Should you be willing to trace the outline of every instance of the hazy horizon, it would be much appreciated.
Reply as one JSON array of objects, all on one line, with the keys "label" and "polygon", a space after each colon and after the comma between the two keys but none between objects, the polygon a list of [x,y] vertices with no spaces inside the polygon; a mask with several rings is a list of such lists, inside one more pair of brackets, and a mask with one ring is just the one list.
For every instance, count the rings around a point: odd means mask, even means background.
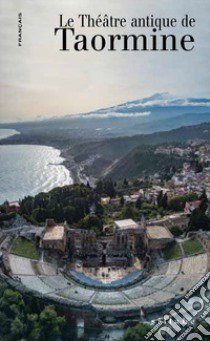
[{"label": "hazy horizon", "polygon": [[[130,117],[128,118],[150,116],[151,112],[149,109],[147,112],[147,106],[160,107],[168,106],[170,108],[171,105],[180,106],[180,108],[187,105],[193,107],[196,105],[203,107],[210,108],[210,96],[204,98],[209,102],[202,102],[203,97],[191,97],[191,99],[196,99],[201,101],[193,104],[189,102],[190,97],[176,97],[171,94],[167,93],[157,93],[143,98],[137,98],[126,102],[118,103],[116,105],[98,108],[93,109],[93,110],[69,114],[48,115],[44,117],[26,117],[22,119],[10,121],[3,121],[5,122],[0,121],[0,125],[21,123],[28,122],[38,122],[47,120],[60,119],[65,119],[66,117],[70,118],[85,117],[91,118],[98,117],[96,118],[121,117]],[[121,113],[119,112],[122,105],[126,106],[130,103],[134,103],[138,101],[149,99],[156,96],[160,96],[163,95],[162,105],[156,100],[149,100],[148,103],[143,105],[141,111],[137,112],[131,112],[125,113],[124,110]],[[174,98],[175,104],[169,104],[171,99],[172,103]],[[169,100],[164,99],[165,94],[170,100]],[[183,103],[178,104],[177,101],[180,101],[183,100]],[[112,108],[116,108],[113,110],[107,110]],[[94,115],[97,113],[97,116]],[[116,109],[118,110],[115,112]]]},{"label": "hazy horizon", "polygon": [[[40,119],[50,117],[84,113],[151,96],[155,93],[168,92],[178,97],[210,97],[210,70],[209,65],[210,53],[209,36],[210,18],[208,14],[210,10],[210,1],[204,0],[198,5],[197,0],[183,1],[163,0],[159,2],[152,0],[148,0],[144,2],[124,0],[113,1],[109,0],[70,0],[48,0],[44,1],[38,0],[31,2],[24,0],[2,0],[0,4],[1,13],[0,22],[2,37],[0,45],[1,50],[0,63],[0,87],[1,91],[0,100],[0,123]],[[105,13],[118,17],[142,17],[151,13],[160,17],[176,17],[180,19],[186,14],[197,19],[196,27],[188,30],[179,29],[175,30],[178,40],[181,35],[189,33],[195,36],[196,47],[191,53],[182,51],[169,53],[147,52],[95,52],[79,53],[74,51],[68,52],[59,51],[60,39],[54,36],[54,29],[58,24],[59,16],[62,12],[65,18],[75,17],[80,13],[89,13],[94,16]],[[23,47],[17,47],[18,33],[18,12],[23,13]],[[107,34],[119,32],[114,29],[82,29],[89,37],[96,32]],[[140,34],[141,30],[133,29],[136,33]],[[126,29],[126,33],[131,33],[131,29]],[[79,27],[76,33],[82,32]]]}]

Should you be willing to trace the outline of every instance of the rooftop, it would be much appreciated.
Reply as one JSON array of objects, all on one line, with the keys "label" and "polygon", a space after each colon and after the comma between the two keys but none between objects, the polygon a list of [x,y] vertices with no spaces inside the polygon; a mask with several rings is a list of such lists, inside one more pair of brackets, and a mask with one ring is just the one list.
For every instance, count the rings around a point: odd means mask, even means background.
[{"label": "rooftop", "polygon": [[62,240],[64,237],[65,232],[64,227],[65,226],[55,225],[56,226],[49,227],[48,226],[44,234],[43,240],[45,241],[49,241]]},{"label": "rooftop", "polygon": [[126,229],[124,230],[129,229],[138,229],[139,227],[139,226],[136,222],[131,219],[125,219],[123,220],[119,220],[115,221],[115,224],[117,228],[122,230]]},{"label": "rooftop", "polygon": [[18,201],[12,201],[14,202],[9,202],[8,205],[10,207],[15,207],[20,208],[20,205]]},{"label": "rooftop", "polygon": [[162,226],[148,226],[146,227],[147,231],[148,238],[153,239],[172,239],[173,237],[173,236],[170,231],[166,228]]}]

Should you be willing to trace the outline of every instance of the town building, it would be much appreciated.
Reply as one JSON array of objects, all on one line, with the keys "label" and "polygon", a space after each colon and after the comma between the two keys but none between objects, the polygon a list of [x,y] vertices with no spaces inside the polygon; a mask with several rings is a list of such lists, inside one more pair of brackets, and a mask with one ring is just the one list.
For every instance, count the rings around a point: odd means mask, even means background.
[{"label": "town building", "polygon": [[41,247],[45,249],[48,249],[62,252],[63,254],[66,250],[66,244],[67,240],[66,235],[66,228],[65,224],[63,225],[57,225],[53,219],[48,219],[46,222],[46,226],[41,239]]},{"label": "town building", "polygon": [[6,202],[5,205],[7,215],[9,213],[18,213],[20,210],[20,203],[18,201],[15,201],[11,202]]},{"label": "town building", "polygon": [[146,240],[147,248],[149,251],[156,250],[160,250],[164,248],[172,242],[173,242],[174,239],[172,234],[171,233],[166,227],[162,226],[147,226],[146,229]]}]

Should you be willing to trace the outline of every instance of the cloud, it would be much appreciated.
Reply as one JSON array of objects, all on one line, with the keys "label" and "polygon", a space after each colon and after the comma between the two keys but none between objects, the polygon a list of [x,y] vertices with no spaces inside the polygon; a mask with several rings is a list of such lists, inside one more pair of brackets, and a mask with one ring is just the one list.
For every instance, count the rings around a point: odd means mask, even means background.
[{"label": "cloud", "polygon": [[80,115],[84,118],[126,118],[130,117],[134,118],[141,117],[146,117],[150,115],[152,113],[149,111],[145,112],[134,112],[130,113],[112,112],[108,112],[100,113],[95,112],[95,113],[86,114]]},{"label": "cloud", "polygon": [[117,111],[120,108],[124,110],[127,109],[131,109],[136,107],[139,108],[144,108],[156,106],[157,107],[171,107],[178,106],[182,107],[187,106],[202,106],[209,107],[210,105],[210,99],[206,98],[180,98],[168,93],[159,93],[161,94],[156,94],[148,98],[139,99],[139,100],[122,104],[122,105],[115,107]]}]

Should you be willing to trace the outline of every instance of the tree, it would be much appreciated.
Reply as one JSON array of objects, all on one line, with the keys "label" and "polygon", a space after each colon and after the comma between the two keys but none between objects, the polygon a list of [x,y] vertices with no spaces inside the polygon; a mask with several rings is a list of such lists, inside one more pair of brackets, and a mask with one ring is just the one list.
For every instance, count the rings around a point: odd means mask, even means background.
[{"label": "tree", "polygon": [[107,181],[105,181],[104,186],[104,188],[106,195],[111,196],[109,197],[114,198],[116,196],[116,192],[114,184],[112,180],[110,179]]},{"label": "tree", "polygon": [[208,201],[207,201],[205,199],[201,200],[201,202],[199,208],[203,214],[204,213],[207,211],[208,205]]},{"label": "tree", "polygon": [[134,327],[128,328],[123,337],[123,341],[141,341],[145,340],[145,337],[147,333],[151,330],[151,327],[147,324],[139,324]]},{"label": "tree", "polygon": [[90,230],[92,227],[96,227],[100,229],[102,232],[103,226],[102,220],[95,215],[87,215],[81,222],[80,227],[84,229]]},{"label": "tree", "polygon": [[123,209],[121,215],[123,219],[135,219],[137,215],[137,212],[135,208],[131,205],[126,205]]},{"label": "tree", "polygon": [[37,208],[33,210],[32,215],[33,219],[38,222],[40,223],[45,221],[47,217],[47,213],[46,209],[41,208]]},{"label": "tree", "polygon": [[186,201],[187,201],[185,197],[183,196],[176,196],[172,198],[169,203],[169,208],[175,211],[182,211],[184,208]]},{"label": "tree", "polygon": [[135,205],[137,209],[141,209],[142,205],[142,200],[140,196],[139,196],[136,202],[136,205]]},{"label": "tree", "polygon": [[102,180],[98,180],[100,181],[97,181],[96,185],[96,189],[95,189],[98,194],[103,194],[104,190],[104,184]]},{"label": "tree", "polygon": [[38,222],[44,222],[48,218],[52,218],[59,222],[63,222],[64,216],[64,211],[66,207],[70,206],[75,209],[72,220],[69,213],[67,209],[66,211],[70,224],[74,220],[75,224],[87,214],[89,213],[89,208],[95,194],[94,190],[83,184],[75,184],[73,185],[65,186],[60,188],[56,188],[47,193],[41,193],[33,197],[27,197],[22,200],[21,205],[21,212],[26,215],[33,221]]},{"label": "tree", "polygon": [[164,208],[162,209],[167,209],[168,205],[168,198],[167,193],[165,193],[162,199],[162,205],[160,205]]},{"label": "tree", "polygon": [[184,197],[183,195],[184,202],[190,201],[191,202],[197,200],[198,200],[198,195],[197,194],[193,192],[191,192],[187,193]]},{"label": "tree", "polygon": [[157,201],[158,207],[162,207],[163,193],[163,191],[161,190],[158,195],[157,197]]},{"label": "tree", "polygon": [[22,320],[21,322],[21,320],[18,316],[12,321],[11,326],[11,333],[15,340],[17,340],[23,336],[24,336],[24,332],[26,328],[23,322]]},{"label": "tree", "polygon": [[47,340],[51,341],[52,340],[56,340],[57,338],[61,333],[61,328],[64,324],[65,323],[65,319],[63,317],[59,317],[56,312],[53,306],[46,306],[40,315],[39,321],[41,329],[41,335],[40,340],[44,340],[43,341]]},{"label": "tree", "polygon": [[92,189],[91,188],[89,181],[88,180],[86,185],[88,189]]},{"label": "tree", "polygon": [[208,202],[207,193],[206,195],[206,191],[205,188],[202,192],[202,193],[199,198],[199,200],[203,200]]},{"label": "tree", "polygon": [[24,312],[25,306],[23,299],[21,294],[11,289],[6,289],[3,294],[1,301],[1,307],[2,311],[6,313],[6,315],[10,318],[15,317],[21,315],[22,312]]},{"label": "tree", "polygon": [[202,172],[203,171],[203,167],[201,163],[200,164],[198,160],[196,160],[195,165],[195,172],[198,173]]},{"label": "tree", "polygon": [[183,234],[183,230],[178,226],[176,225],[174,225],[170,227],[170,232],[176,237],[178,237]]},{"label": "tree", "polygon": [[91,231],[95,232],[96,236],[99,237],[101,236],[102,232],[98,227],[93,226],[92,228],[91,226]]},{"label": "tree", "polygon": [[0,285],[0,340],[9,341],[31,340],[35,341],[56,340],[61,333],[65,320],[63,317],[59,317],[53,306],[46,306],[43,308],[39,301],[29,297],[27,299],[27,305],[25,302],[21,294],[18,292],[8,288],[3,285]]},{"label": "tree", "polygon": [[128,187],[129,183],[127,179],[125,178],[123,182],[123,186],[126,187]]},{"label": "tree", "polygon": [[123,196],[121,196],[120,201],[120,206],[123,207],[125,203],[125,200]]},{"label": "tree", "polygon": [[201,229],[206,230],[210,230],[210,220],[200,208],[193,210],[192,214],[191,212],[189,223],[188,226],[189,230],[197,230]]},{"label": "tree", "polygon": [[209,202],[207,197],[205,189],[204,189],[200,197],[199,196],[199,200],[201,200],[201,202],[200,207],[199,207],[202,212],[205,213],[208,207]]},{"label": "tree", "polygon": [[72,206],[66,206],[64,209],[64,219],[68,222],[66,223],[71,224],[75,222],[76,222],[76,211],[74,207]]},{"label": "tree", "polygon": [[0,311],[0,337],[2,332],[2,334],[7,334],[9,332],[10,326],[10,321],[6,315],[5,313]]},{"label": "tree", "polygon": [[21,203],[21,210],[22,214],[31,215],[32,212],[34,208],[34,198],[30,196],[29,196],[25,198],[24,198]]},{"label": "tree", "polygon": [[133,187],[139,187],[140,185],[140,181],[138,179],[134,179],[133,182]]},{"label": "tree", "polygon": [[95,212],[98,217],[102,217],[104,212],[104,208],[103,207],[99,201],[96,201],[95,204]]},{"label": "tree", "polygon": [[54,211],[53,214],[53,218],[58,222],[62,222],[64,217],[63,216],[64,214],[63,209],[63,205],[61,204],[55,203]]},{"label": "tree", "polygon": [[28,339],[31,340],[38,341],[40,340],[41,328],[39,322],[39,318],[38,314],[28,314],[27,317],[27,331]]}]

